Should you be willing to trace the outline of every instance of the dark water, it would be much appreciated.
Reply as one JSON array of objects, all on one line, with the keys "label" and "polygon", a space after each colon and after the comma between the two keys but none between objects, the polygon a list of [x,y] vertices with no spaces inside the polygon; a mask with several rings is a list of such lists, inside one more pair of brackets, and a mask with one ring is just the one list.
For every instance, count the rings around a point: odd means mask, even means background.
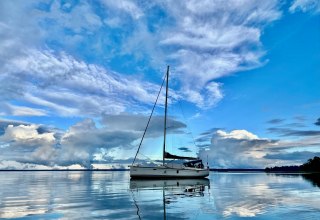
[{"label": "dark water", "polygon": [[105,219],[246,219],[320,219],[320,191],[319,176],[305,175],[268,175],[264,173],[211,173],[209,180],[182,180],[160,181],[131,181],[127,172],[0,172],[0,219],[92,219],[96,218]]}]

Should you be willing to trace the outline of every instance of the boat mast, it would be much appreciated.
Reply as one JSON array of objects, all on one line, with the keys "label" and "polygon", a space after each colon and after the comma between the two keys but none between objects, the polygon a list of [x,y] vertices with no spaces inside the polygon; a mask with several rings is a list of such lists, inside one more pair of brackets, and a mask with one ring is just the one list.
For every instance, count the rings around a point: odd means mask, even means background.
[{"label": "boat mast", "polygon": [[166,81],[166,90],[165,105],[165,109],[164,126],[164,134],[163,151],[163,166],[165,162],[165,155],[166,139],[166,131],[167,115],[167,105],[168,93],[168,89],[169,73],[169,65],[167,66]]}]

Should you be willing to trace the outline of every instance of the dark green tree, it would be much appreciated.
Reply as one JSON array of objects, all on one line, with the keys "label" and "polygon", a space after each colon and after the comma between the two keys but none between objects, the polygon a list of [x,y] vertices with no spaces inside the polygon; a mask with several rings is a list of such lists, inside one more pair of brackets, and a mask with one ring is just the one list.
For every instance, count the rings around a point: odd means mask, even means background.
[{"label": "dark green tree", "polygon": [[313,159],[309,159],[308,162],[307,162],[300,166],[300,170],[304,171],[315,172],[320,172],[320,157],[316,157],[318,156],[314,157]]}]

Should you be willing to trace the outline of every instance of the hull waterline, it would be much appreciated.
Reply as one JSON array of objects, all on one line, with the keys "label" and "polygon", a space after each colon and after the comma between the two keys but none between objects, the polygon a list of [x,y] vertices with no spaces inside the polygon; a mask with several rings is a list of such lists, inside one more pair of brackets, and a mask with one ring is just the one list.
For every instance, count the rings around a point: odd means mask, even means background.
[{"label": "hull waterline", "polygon": [[152,179],[156,179],[177,178],[204,178],[208,176],[209,176],[209,169],[186,168],[172,168],[163,166],[157,167],[147,167],[135,166],[131,166],[130,169],[130,176],[131,178],[142,179],[147,179],[145,178]]}]

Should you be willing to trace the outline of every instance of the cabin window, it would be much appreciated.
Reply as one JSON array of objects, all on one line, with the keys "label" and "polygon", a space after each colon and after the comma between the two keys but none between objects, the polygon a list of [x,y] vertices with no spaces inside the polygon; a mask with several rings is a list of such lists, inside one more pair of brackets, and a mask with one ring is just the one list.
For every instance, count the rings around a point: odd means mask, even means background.
[{"label": "cabin window", "polygon": [[154,169],[152,170],[156,170],[158,169]]},{"label": "cabin window", "polygon": [[179,173],[179,170],[177,170],[177,173]]},{"label": "cabin window", "polygon": [[163,172],[166,173],[166,170]]}]

